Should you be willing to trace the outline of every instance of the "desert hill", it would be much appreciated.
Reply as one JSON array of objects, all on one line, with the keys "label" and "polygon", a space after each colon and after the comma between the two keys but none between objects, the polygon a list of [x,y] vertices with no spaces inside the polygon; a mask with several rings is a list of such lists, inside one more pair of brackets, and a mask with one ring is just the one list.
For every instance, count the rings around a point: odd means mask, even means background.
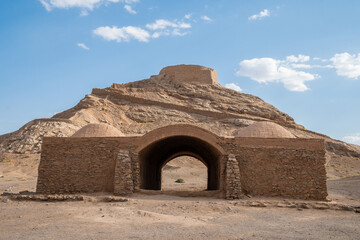
[{"label": "desert hill", "polygon": [[[192,65],[179,65],[180,70],[185,67],[190,66],[191,71],[174,74],[178,66],[165,68],[157,75],[152,76],[148,79],[124,84],[114,84],[110,87],[102,89],[93,89],[91,94],[87,95],[75,106],[48,119],[36,119],[26,124],[17,131],[0,136],[0,152],[15,153],[40,153],[42,137],[47,136],[68,137],[82,127],[90,123],[106,123],[115,127],[125,135],[131,135],[144,134],[159,127],[179,123],[189,123],[207,129],[221,136],[231,136],[239,129],[248,126],[257,121],[272,121],[284,127],[297,137],[308,138],[326,138],[327,145],[328,165],[342,165],[343,161],[348,162],[350,167],[343,174],[348,175],[360,174],[357,169],[352,169],[353,164],[357,165],[360,161],[360,147],[332,139],[322,134],[310,131],[295,122],[292,117],[280,111],[270,104],[255,96],[238,92],[224,87],[217,83],[215,71],[208,68]],[[342,174],[334,170],[334,175],[338,177]],[[210,79],[211,81],[205,82],[201,79]],[[197,75],[199,67],[201,75]]]}]

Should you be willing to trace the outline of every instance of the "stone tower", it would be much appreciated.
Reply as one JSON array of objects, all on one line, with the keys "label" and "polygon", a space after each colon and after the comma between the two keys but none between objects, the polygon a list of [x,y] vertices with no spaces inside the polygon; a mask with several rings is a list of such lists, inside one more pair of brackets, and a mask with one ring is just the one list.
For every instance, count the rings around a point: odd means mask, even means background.
[{"label": "stone tower", "polygon": [[172,80],[193,83],[206,84],[210,84],[213,85],[218,83],[217,80],[217,74],[215,70],[213,69],[198,65],[187,65],[181,64],[183,65],[179,65],[169,66],[164,68],[160,71],[159,75],[165,75],[171,78]]}]

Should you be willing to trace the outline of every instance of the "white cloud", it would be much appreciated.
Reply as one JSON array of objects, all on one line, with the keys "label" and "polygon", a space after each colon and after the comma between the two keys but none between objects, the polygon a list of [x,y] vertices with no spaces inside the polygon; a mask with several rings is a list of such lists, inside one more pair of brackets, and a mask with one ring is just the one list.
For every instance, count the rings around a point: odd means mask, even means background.
[{"label": "white cloud", "polygon": [[46,9],[46,10],[50,11],[55,8],[60,8],[67,9],[76,7],[85,9],[92,10],[97,6],[98,6],[107,2],[119,2],[115,0],[109,0],[111,1],[105,0],[39,0],[42,4]]},{"label": "white cloud", "polygon": [[137,12],[135,10],[134,11],[130,5],[125,5],[124,7],[126,11],[127,11],[131,14],[136,14]]},{"label": "white cloud", "polygon": [[80,8],[82,9],[81,14],[81,16],[85,16],[88,15],[88,11],[92,11],[94,8],[99,7],[102,5],[107,5],[110,3],[117,3],[121,2],[127,4],[133,4],[138,2],[138,0],[39,0],[42,5],[44,6],[47,11],[50,11],[56,8],[64,9],[75,8]]},{"label": "white cloud", "polygon": [[193,14],[187,14],[183,17],[186,19],[190,19],[192,15]]},{"label": "white cloud", "polygon": [[111,41],[115,41],[119,42],[126,41],[130,41],[131,39],[135,39],[142,42],[148,42],[151,38],[155,39],[161,36],[183,36],[191,32],[183,30],[191,28],[191,26],[189,23],[175,21],[171,21],[163,19],[160,19],[150,24],[146,24],[146,26],[149,30],[144,29],[139,27],[130,26],[119,28],[115,26],[111,27],[107,26],[97,28],[97,29],[93,30],[93,33],[102,37],[106,40]]},{"label": "white cloud", "polygon": [[82,11],[81,9],[80,16],[88,16],[89,14],[89,12],[87,10],[83,9]]},{"label": "white cloud", "polygon": [[360,145],[360,133],[356,133],[356,134],[343,137],[343,140],[349,143],[356,144]]},{"label": "white cloud", "polygon": [[191,24],[183,22],[179,22],[171,21],[163,19],[159,19],[155,21],[155,23],[150,24],[146,24],[146,27],[151,30],[160,30],[165,29],[170,27],[173,28],[182,28],[186,29],[187,28],[191,28]]},{"label": "white cloud", "polygon": [[253,59],[240,61],[239,68],[237,72],[237,76],[243,76],[248,77],[260,83],[279,82],[283,84],[285,88],[291,91],[296,91],[300,92],[305,91],[309,89],[305,84],[305,82],[313,80],[319,76],[307,72],[299,71],[293,69],[289,64],[289,62],[285,61],[278,60],[271,58],[255,58]]},{"label": "white cloud", "polygon": [[[121,0],[121,2],[123,2],[127,4],[132,4],[137,3],[140,1],[138,0]],[[117,2],[120,0],[110,0],[109,1]]]},{"label": "white cloud", "polygon": [[181,30],[179,29],[174,29],[171,31],[169,30],[157,31],[152,34],[152,38],[157,38],[161,36],[171,36],[169,35],[178,36],[182,36],[186,35],[191,32],[181,32]]},{"label": "white cloud", "polygon": [[318,57],[314,57],[313,60],[316,61],[327,62],[330,60],[326,59],[323,59]]},{"label": "white cloud", "polygon": [[88,48],[84,43],[77,43],[77,46],[86,50],[90,50],[89,46]]},{"label": "white cloud", "polygon": [[360,75],[360,52],[358,55],[354,54],[352,55],[346,52],[344,53],[336,54],[329,60],[331,60],[336,71],[339,76],[344,76],[350,78],[358,79]]},{"label": "white cloud", "polygon": [[301,64],[295,63],[297,64],[290,64],[291,68],[298,69],[304,69],[321,68],[334,68],[334,66],[332,65],[326,65],[310,64]]},{"label": "white cloud", "polygon": [[167,36],[171,34],[170,33],[169,31],[164,32],[166,31],[162,32],[156,32],[152,34],[152,38],[156,38],[155,39],[160,37],[161,36],[165,36],[163,35]]},{"label": "white cloud", "polygon": [[51,5],[45,0],[39,0],[42,5],[44,6],[47,11],[51,11]]},{"label": "white cloud", "polygon": [[234,83],[228,83],[230,84],[225,84],[225,87],[236,91],[241,92],[242,90],[239,86]]},{"label": "white cloud", "polygon": [[206,16],[202,16],[201,19],[205,21],[209,22],[213,21],[210,17]]},{"label": "white cloud", "polygon": [[174,29],[171,33],[172,35],[177,36],[183,36],[188,34],[190,32],[182,32],[178,29]]},{"label": "white cloud", "polygon": [[301,69],[336,69],[337,75],[354,79],[358,79],[360,76],[360,54],[352,54],[345,52],[336,54],[331,59],[325,59],[317,57],[310,58],[310,56],[300,54],[296,56],[292,55],[286,57],[285,60],[281,60],[270,58],[257,58],[241,61],[237,75],[248,77],[260,83],[279,82],[284,84],[285,88],[291,91],[305,91],[309,89],[305,83],[319,77],[319,75],[299,70]]},{"label": "white cloud", "polygon": [[171,35],[176,36],[183,36],[190,33],[183,30],[188,29],[192,27],[191,24],[185,22],[171,21],[163,19],[158,19],[153,23],[149,24],[146,24],[146,28],[151,29],[149,30],[155,31],[152,35],[153,38],[157,38],[161,36],[167,36]]},{"label": "white cloud", "polygon": [[291,64],[291,67],[297,69],[310,69],[314,67],[313,65],[307,64]]},{"label": "white cloud", "polygon": [[119,28],[115,26],[111,27],[107,26],[103,27],[100,27],[93,30],[93,33],[104,38],[105,40],[110,41],[115,41],[119,42],[126,41],[130,41],[131,39],[135,39],[141,42],[148,42],[151,36],[149,32],[143,29],[138,27],[130,26]]},{"label": "white cloud", "polygon": [[[122,2],[125,2],[127,4],[132,4],[137,3],[140,1],[138,0],[122,0]],[[112,1],[116,2],[119,0],[109,0]]]},{"label": "white cloud", "polygon": [[286,61],[289,62],[295,62],[295,63],[299,62],[303,63],[301,62],[306,62],[310,60],[310,57],[308,56],[303,55],[299,54],[298,56],[291,55],[286,57]]},{"label": "white cloud", "polygon": [[248,19],[251,20],[259,20],[265,17],[271,16],[270,15],[270,11],[268,9],[264,9],[264,10],[259,13],[260,14],[255,14],[249,17]]}]

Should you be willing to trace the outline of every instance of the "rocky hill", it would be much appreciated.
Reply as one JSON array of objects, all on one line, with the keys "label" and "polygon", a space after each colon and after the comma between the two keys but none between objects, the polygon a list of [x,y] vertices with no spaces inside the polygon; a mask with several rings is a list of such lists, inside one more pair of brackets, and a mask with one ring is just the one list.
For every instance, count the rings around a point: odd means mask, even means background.
[{"label": "rocky hill", "polygon": [[297,137],[308,138],[323,138],[327,140],[327,148],[329,159],[343,157],[360,159],[360,147],[331,139],[325,135],[307,130],[303,126],[296,124],[293,118],[255,96],[234,91],[223,87],[217,83],[215,71],[204,67],[189,65],[182,65],[163,69],[160,73],[145,80],[123,84],[114,84],[110,87],[102,89],[93,89],[91,94],[87,95],[75,106],[48,119],[37,119],[28,123],[15,132],[0,136],[0,152],[17,153],[39,153],[41,149],[41,141],[43,136],[52,136],[65,137],[69,136],[82,127],[90,123],[106,123],[112,125],[126,135],[144,134],[158,127],[179,123],[187,123],[202,127],[222,136],[232,136],[234,132],[240,128],[245,127],[256,121],[269,120],[281,125],[287,129]]}]

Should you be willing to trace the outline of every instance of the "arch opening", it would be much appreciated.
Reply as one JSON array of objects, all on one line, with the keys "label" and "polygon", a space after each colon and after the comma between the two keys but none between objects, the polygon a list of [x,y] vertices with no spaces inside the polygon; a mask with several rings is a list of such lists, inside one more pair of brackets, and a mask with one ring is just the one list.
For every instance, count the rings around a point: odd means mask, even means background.
[{"label": "arch opening", "polygon": [[140,188],[148,190],[161,190],[161,180],[162,168],[170,161],[180,156],[191,156],[202,162],[207,168],[207,190],[218,190],[220,187],[220,165],[219,160],[221,154],[218,149],[207,142],[198,138],[190,136],[173,136],[153,142],[139,152],[140,174]]},{"label": "arch opening", "polygon": [[174,158],[169,161],[162,167],[161,182],[161,191],[202,191],[207,189],[207,178],[208,167],[200,160],[192,156],[186,155],[182,155]]}]

